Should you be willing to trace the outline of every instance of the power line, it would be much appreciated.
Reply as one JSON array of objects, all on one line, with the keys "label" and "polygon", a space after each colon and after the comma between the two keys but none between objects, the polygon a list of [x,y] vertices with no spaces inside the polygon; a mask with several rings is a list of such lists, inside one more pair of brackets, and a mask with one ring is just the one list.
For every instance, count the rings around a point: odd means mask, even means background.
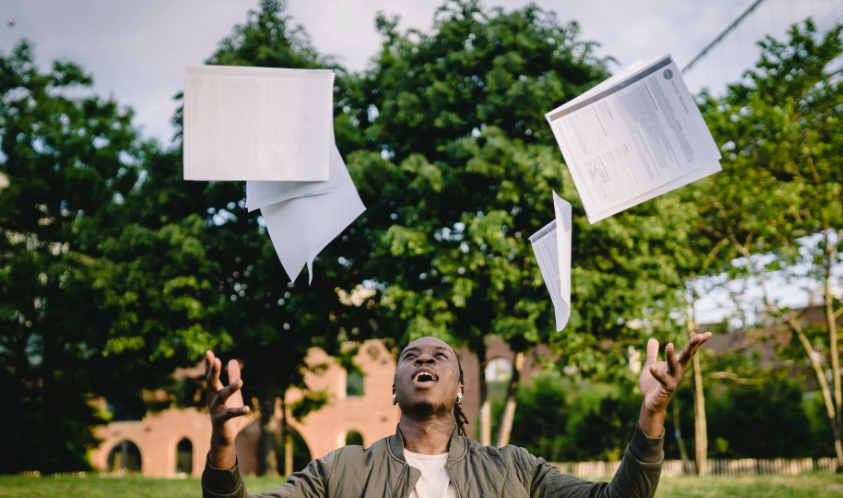
[{"label": "power line", "polygon": [[701,40],[694,49],[694,52],[701,50],[706,46],[706,41],[712,38],[719,31],[719,27],[735,18],[736,15],[743,10],[745,6],[749,4],[755,0],[748,0],[742,4],[738,3],[732,6],[732,9],[720,17],[714,25],[709,29],[707,29],[705,34],[700,38]]},{"label": "power line", "polygon": [[756,0],[738,17],[731,23],[711,42],[686,65],[680,72],[684,74],[697,62],[701,59],[729,33],[738,26],[738,24],[759,6],[764,0]]},{"label": "power line", "polygon": [[817,30],[821,33],[825,31],[834,27],[843,17],[843,11],[835,18],[831,18],[835,13],[839,7],[843,6],[843,0],[823,19],[823,21],[817,25]]},{"label": "power line", "polygon": [[[819,31],[822,31],[826,24],[834,21],[830,21],[830,20],[841,6],[843,6],[843,0],[841,0],[835,7],[828,12],[828,13],[817,25]],[[837,19],[840,20],[839,16]]]}]

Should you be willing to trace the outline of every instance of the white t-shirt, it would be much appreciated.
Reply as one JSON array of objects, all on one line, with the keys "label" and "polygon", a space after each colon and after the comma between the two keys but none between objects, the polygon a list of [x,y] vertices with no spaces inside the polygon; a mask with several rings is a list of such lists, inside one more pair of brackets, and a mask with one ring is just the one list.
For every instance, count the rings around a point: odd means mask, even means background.
[{"label": "white t-shirt", "polygon": [[454,486],[451,482],[446,470],[446,465],[449,453],[434,455],[430,455],[414,453],[404,449],[404,455],[407,463],[421,472],[421,476],[417,482],[409,498],[456,498],[456,490]]}]

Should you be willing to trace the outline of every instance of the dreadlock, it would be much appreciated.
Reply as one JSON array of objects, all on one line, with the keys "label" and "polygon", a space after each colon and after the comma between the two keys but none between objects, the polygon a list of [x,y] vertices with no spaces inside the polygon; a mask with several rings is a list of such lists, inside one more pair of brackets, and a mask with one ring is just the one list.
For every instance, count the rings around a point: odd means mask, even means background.
[{"label": "dreadlock", "polygon": [[[454,414],[456,421],[458,429],[458,434],[462,436],[467,436],[465,425],[469,424],[467,417],[463,411],[461,407],[459,402],[454,405]],[[462,386],[464,384],[463,379],[464,376],[458,354],[457,356],[457,360],[459,368],[459,382]]]}]

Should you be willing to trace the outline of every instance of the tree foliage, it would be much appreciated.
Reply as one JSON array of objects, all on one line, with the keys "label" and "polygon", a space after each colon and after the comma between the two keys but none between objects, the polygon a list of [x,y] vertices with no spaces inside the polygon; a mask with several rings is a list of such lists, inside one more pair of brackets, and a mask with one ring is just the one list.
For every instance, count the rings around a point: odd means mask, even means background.
[{"label": "tree foliage", "polygon": [[37,469],[46,472],[86,468],[85,452],[95,441],[90,428],[110,415],[88,404],[93,397],[104,396],[130,413],[143,414],[140,389],[162,385],[189,345],[179,341],[182,331],[196,326],[194,303],[184,290],[195,273],[184,268],[205,265],[201,247],[195,246],[195,231],[188,225],[151,233],[127,223],[124,213],[139,180],[139,164],[148,152],[131,125],[132,111],[91,94],[92,78],[72,63],[57,62],[44,74],[34,65],[32,45],[21,41],[10,54],[0,54],[0,172],[8,184],[0,190],[0,362],[4,397],[16,401],[1,413],[4,425],[3,446],[17,449],[4,455],[0,468],[6,471]]},{"label": "tree foliage", "polygon": [[[843,52],[840,26],[820,36],[811,20],[792,27],[784,41],[768,37],[761,43],[762,59],[720,98],[706,97],[706,117],[714,135],[722,140],[725,172],[700,185],[693,194],[703,221],[700,234],[717,247],[719,267],[730,280],[746,282],[748,291],[738,297],[741,308],[757,313],[763,323],[784,329],[792,335],[792,345],[780,351],[810,361],[823,396],[838,458],[843,460],[841,429],[843,406],[837,333],[843,305],[833,289],[841,284],[843,229],[843,175],[840,111],[843,101],[839,77],[825,73],[828,64]],[[784,284],[805,293],[805,309],[792,309],[775,294],[775,286]],[[823,320],[811,319],[809,314],[816,303]],[[822,363],[831,365],[829,381]]]}]

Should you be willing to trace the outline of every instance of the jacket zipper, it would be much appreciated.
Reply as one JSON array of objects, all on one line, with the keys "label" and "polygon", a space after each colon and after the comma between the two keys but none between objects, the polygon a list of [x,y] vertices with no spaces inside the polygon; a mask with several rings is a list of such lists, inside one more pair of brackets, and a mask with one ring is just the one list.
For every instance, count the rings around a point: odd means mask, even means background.
[{"label": "jacket zipper", "polygon": [[405,496],[404,493],[405,484],[409,473],[409,465],[405,464],[402,470],[401,477],[399,481],[399,485],[395,493],[396,498],[408,498],[409,494]]},{"label": "jacket zipper", "polygon": [[453,483],[456,492],[457,498],[461,498],[461,493],[460,489],[457,485],[456,481],[453,478],[450,468],[446,465],[445,470],[449,477],[451,483]]}]

